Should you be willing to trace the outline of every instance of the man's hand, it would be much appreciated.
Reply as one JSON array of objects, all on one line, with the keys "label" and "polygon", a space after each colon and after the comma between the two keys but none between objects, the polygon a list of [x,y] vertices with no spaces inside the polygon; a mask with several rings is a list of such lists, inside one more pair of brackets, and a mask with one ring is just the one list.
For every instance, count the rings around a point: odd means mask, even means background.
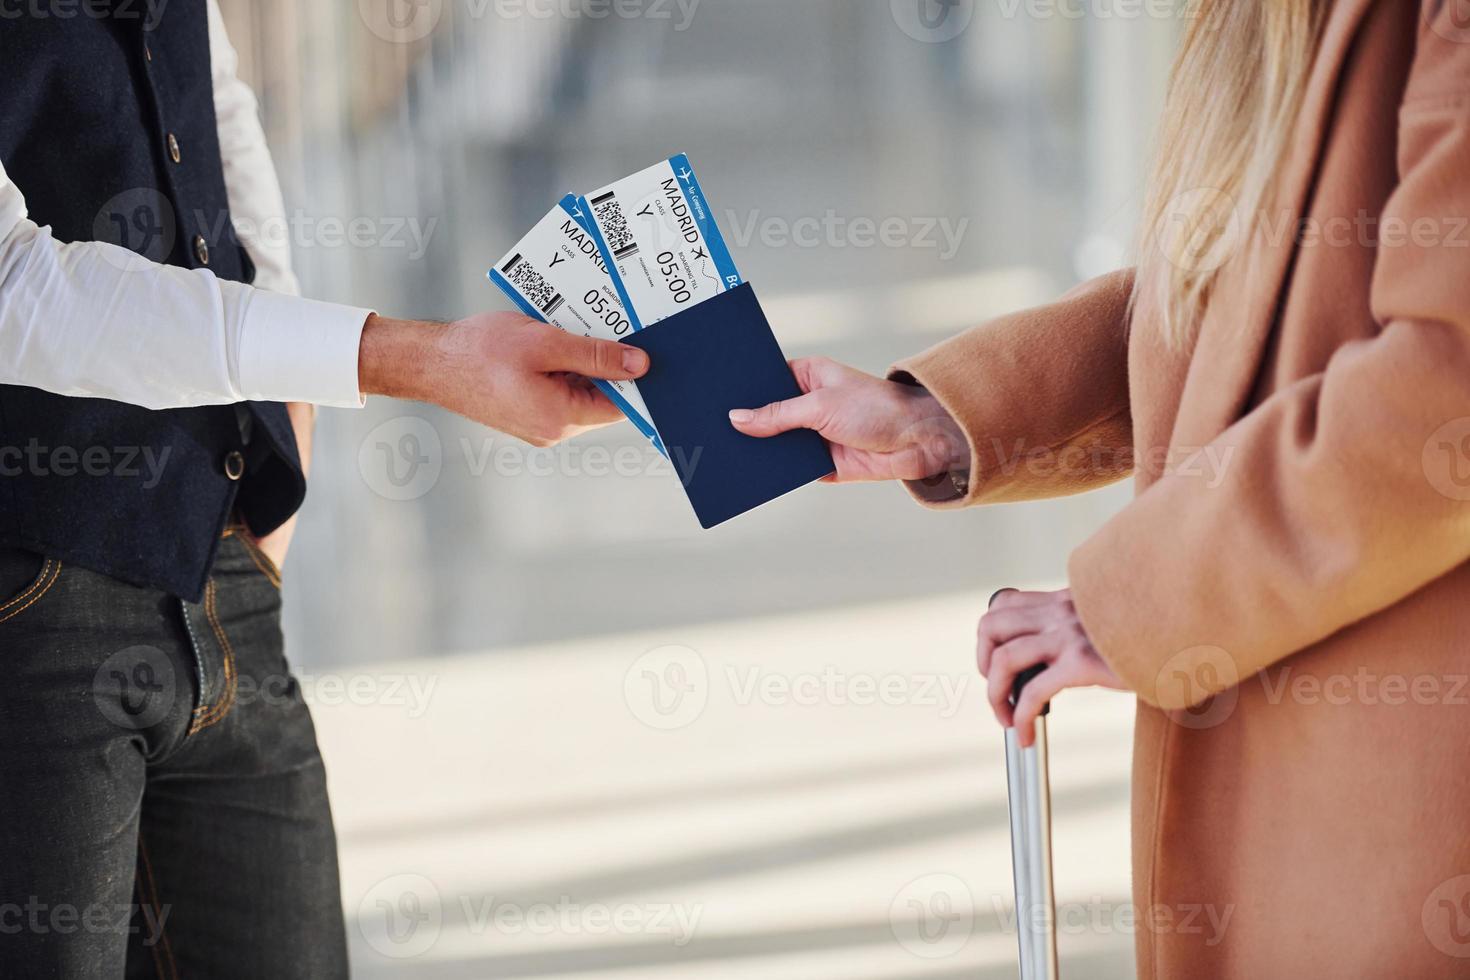
[{"label": "man's hand", "polygon": [[741,433],[764,438],[797,428],[814,429],[829,442],[837,469],[832,483],[896,479],[920,480],[951,470],[968,470],[969,445],[954,419],[925,389],[884,380],[825,358],[792,360],[791,368],[804,395],[754,409],[731,410],[730,421]]},{"label": "man's hand", "polygon": [[362,392],[431,402],[539,447],[551,445],[589,429],[622,419],[620,411],[585,379],[630,380],[645,374],[649,359],[642,350],[609,341],[575,336],[517,313],[490,313],[443,324],[370,317],[364,329],[360,352],[359,381]]}]

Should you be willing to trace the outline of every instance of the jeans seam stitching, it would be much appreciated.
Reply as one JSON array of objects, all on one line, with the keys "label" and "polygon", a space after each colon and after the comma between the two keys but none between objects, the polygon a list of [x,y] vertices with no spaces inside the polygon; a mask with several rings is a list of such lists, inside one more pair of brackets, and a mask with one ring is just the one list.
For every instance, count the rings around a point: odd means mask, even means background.
[{"label": "jeans seam stitching", "polygon": [[[180,609],[181,615],[194,660],[196,680],[198,687],[197,698],[201,703],[193,709],[192,715],[197,715],[207,707],[203,704],[207,687],[203,657],[203,653],[189,615],[188,604],[180,599]],[[186,732],[186,736],[194,733],[196,729],[192,724]]]},{"label": "jeans seam stitching", "polygon": [[23,590],[0,606],[0,613],[23,601],[40,586],[49,573],[51,566],[51,558],[44,558],[42,566],[33,579]]},{"label": "jeans seam stitching", "polygon": [[[153,907],[153,901],[145,883],[145,874],[141,863],[135,874],[135,884],[139,907]],[[157,942],[148,946],[155,968],[155,976],[164,980],[165,974],[162,964],[160,952]],[[140,835],[139,844],[139,856],[141,862],[142,854],[142,843]]]},{"label": "jeans seam stitching", "polygon": [[139,853],[142,858],[146,877],[148,895],[146,899],[152,907],[159,924],[158,942],[153,947],[154,961],[160,980],[164,980],[165,976],[161,958],[158,951],[159,944],[167,956],[170,968],[169,972],[174,980],[178,980],[177,965],[163,924],[164,920],[155,879],[142,834],[140,830],[139,837]]},{"label": "jeans seam stitching", "polygon": [[[208,715],[214,712],[222,701],[211,704],[204,703],[207,689],[204,666],[204,653],[186,610],[185,619],[191,642],[194,647],[200,688],[199,699],[201,703],[193,709],[191,724],[185,735],[192,735],[207,726],[202,723]],[[213,579],[207,585],[201,605],[207,606],[213,585]]]},{"label": "jeans seam stitching", "polygon": [[278,565],[254,542],[250,540],[248,536],[241,534],[239,538],[251,560],[273,586],[279,590],[281,586],[281,573]]},{"label": "jeans seam stitching", "polygon": [[234,656],[233,649],[221,625],[217,615],[215,582],[211,580],[206,589],[204,610],[224,654],[223,663],[225,690],[219,701],[211,707],[196,709],[194,722],[190,730],[191,734],[222,720],[233,706],[237,688],[237,680],[234,668]]},{"label": "jeans seam stitching", "polygon": [[19,602],[29,599],[23,605],[0,617],[1,624],[19,615],[44,596],[51,589],[58,577],[62,566],[62,562],[47,558],[35,582],[24,592],[0,607],[0,612]]}]

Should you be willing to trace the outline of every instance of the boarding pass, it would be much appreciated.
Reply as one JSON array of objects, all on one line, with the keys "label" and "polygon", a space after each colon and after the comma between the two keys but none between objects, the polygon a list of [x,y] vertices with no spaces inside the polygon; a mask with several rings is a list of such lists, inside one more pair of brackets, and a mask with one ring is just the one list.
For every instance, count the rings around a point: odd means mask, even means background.
[{"label": "boarding pass", "polygon": [[612,271],[614,283],[634,329],[642,329],[743,283],[686,156],[680,154],[582,197],[578,203],[585,217],[592,222],[604,263]]},{"label": "boarding pass", "polygon": [[[593,236],[579,216],[576,196],[567,195],[488,272],[489,277],[527,315],[546,321],[570,333],[615,341],[622,339],[635,329],[624,309]],[[662,447],[634,382],[595,380],[597,385],[662,452]]]}]

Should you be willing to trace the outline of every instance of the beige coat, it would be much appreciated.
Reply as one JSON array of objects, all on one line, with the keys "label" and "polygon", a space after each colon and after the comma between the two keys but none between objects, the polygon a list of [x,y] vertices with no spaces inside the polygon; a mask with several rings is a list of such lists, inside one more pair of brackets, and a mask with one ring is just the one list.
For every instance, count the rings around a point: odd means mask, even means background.
[{"label": "beige coat", "polygon": [[[967,430],[975,463],[967,496],[950,507],[1075,493],[1134,472],[1138,497],[1070,558],[1069,577],[1081,618],[1102,655],[1138,696],[1133,789],[1133,890],[1143,915],[1136,932],[1142,978],[1470,977],[1470,467],[1470,20],[1454,21],[1455,2],[1339,0],[1332,7],[1282,178],[1255,233],[1242,237],[1222,270],[1196,342],[1177,352],[1159,340],[1155,311],[1142,300],[1128,319],[1129,272],[1086,283],[1055,304],[986,323],[898,367],[936,394]],[[1229,917],[1222,940],[1184,919],[1196,904]]]}]

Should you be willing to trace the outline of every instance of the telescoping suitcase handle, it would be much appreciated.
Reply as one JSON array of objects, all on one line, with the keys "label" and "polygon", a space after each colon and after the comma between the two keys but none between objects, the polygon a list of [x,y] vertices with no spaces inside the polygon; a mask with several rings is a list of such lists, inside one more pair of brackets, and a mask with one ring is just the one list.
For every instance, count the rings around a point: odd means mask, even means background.
[{"label": "telescoping suitcase handle", "polygon": [[[1011,842],[1015,895],[1015,919],[1018,941],[1021,980],[1057,980],[1059,975],[1055,928],[1056,920],[1052,868],[1050,791],[1048,768],[1047,717],[1051,708],[1045,705],[1035,723],[1035,739],[1031,747],[1021,749],[1015,728],[1004,730]],[[1015,706],[1025,686],[1046,668],[1038,664],[1016,676],[1010,700]],[[991,597],[991,604],[1002,593],[1014,590],[1002,588]]]}]

